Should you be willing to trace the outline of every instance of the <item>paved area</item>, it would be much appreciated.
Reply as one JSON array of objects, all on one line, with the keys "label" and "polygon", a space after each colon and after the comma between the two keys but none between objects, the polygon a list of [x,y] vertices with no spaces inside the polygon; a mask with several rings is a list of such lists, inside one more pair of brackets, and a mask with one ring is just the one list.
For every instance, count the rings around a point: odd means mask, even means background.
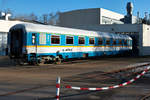
[{"label": "paved area", "polygon": [[[101,83],[98,78],[95,78],[95,76],[91,74],[90,79],[87,79],[88,73],[95,73],[96,71],[101,72],[107,72],[119,69],[121,69],[133,64],[146,62],[150,62],[150,57],[131,58],[125,57],[121,57],[99,58],[86,59],[78,60],[80,59],[74,60],[72,60],[59,65],[54,64],[35,66],[28,66],[30,65],[22,66],[14,66],[10,60],[6,57],[0,57],[0,95],[5,95],[9,93],[26,89],[37,87],[37,89],[35,89],[28,91],[20,93],[8,95],[6,96],[0,96],[0,100],[54,100],[55,93],[56,89],[55,87],[55,83],[57,76],[61,76],[62,80],[63,79],[62,83],[63,85],[67,84],[71,84],[81,86],[91,86],[96,87],[114,84],[116,83]],[[62,88],[61,91],[61,96],[62,96],[61,100],[139,100],[141,97],[150,92],[150,79],[147,77],[143,77],[143,78],[132,84],[128,86],[112,90],[104,91],[93,92],[87,91],[82,91],[70,90]],[[72,80],[77,80],[77,82],[76,82]],[[73,81],[71,81],[67,80],[69,79]]]}]

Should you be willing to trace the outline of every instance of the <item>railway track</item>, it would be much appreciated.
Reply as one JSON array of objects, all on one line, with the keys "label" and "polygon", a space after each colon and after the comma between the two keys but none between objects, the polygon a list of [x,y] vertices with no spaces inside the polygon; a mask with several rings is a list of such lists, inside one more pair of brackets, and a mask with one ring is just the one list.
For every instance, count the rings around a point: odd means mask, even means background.
[{"label": "railway track", "polygon": [[150,100],[150,93],[146,95],[141,98],[140,100]]},{"label": "railway track", "polygon": [[0,97],[5,96],[14,95],[20,93],[31,91],[37,89],[43,88],[51,86],[55,86],[55,83],[51,84],[45,85],[36,86],[31,88],[21,89],[23,90],[18,90],[13,92],[9,92],[2,94],[0,94]]},{"label": "railway track", "polygon": [[[63,79],[64,82],[76,82],[80,80],[87,79],[92,79],[97,77],[102,80],[105,79],[109,79],[107,78],[111,79],[113,77],[117,78],[121,78],[122,76],[125,77],[132,76],[130,75],[135,75],[140,72],[144,70],[149,64],[150,66],[150,63],[142,63],[140,64],[130,65],[125,68],[118,70],[107,72],[96,71],[92,72],[85,73],[73,76]],[[108,76],[110,77],[107,77]]]}]

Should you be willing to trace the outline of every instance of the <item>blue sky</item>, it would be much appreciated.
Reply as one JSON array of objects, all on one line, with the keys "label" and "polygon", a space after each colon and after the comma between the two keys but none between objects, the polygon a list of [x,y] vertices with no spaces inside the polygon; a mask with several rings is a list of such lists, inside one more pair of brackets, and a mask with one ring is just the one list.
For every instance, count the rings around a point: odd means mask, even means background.
[{"label": "blue sky", "polygon": [[126,3],[129,2],[129,1],[134,3],[134,15],[136,16],[137,11],[140,11],[140,15],[143,16],[146,11],[150,13],[150,9],[149,11],[150,5],[150,0],[0,0],[0,10],[8,9],[8,8],[12,10],[14,14],[29,14],[33,12],[34,13],[38,15],[41,15],[47,13],[51,13],[51,12],[55,13],[56,11],[60,11],[62,12],[79,9],[92,8],[104,8],[113,11],[123,14],[126,14]]}]

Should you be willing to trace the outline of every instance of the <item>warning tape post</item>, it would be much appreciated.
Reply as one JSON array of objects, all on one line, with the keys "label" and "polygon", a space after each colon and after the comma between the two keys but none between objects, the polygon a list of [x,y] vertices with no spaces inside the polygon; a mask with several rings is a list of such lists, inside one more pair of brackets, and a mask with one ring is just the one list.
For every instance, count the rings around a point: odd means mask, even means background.
[{"label": "warning tape post", "polygon": [[58,77],[56,83],[57,83],[56,86],[56,100],[59,100],[60,94],[60,77]]}]

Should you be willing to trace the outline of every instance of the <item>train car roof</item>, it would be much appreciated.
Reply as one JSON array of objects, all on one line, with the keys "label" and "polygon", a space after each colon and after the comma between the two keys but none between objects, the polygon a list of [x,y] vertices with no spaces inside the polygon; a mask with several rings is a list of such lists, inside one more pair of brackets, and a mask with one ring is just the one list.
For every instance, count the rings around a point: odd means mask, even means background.
[{"label": "train car roof", "polygon": [[40,33],[38,32],[43,33],[41,32],[46,33],[56,33],[70,35],[74,35],[94,37],[100,37],[115,38],[119,38],[128,39],[132,39],[127,35],[117,34],[104,32],[92,31],[78,29],[68,28],[55,26],[49,25],[34,24],[30,23],[25,23],[21,24],[18,24],[12,27],[10,30],[16,29],[20,28],[19,29],[21,28],[25,30],[24,31],[28,32],[32,32],[36,33],[34,32]]}]

